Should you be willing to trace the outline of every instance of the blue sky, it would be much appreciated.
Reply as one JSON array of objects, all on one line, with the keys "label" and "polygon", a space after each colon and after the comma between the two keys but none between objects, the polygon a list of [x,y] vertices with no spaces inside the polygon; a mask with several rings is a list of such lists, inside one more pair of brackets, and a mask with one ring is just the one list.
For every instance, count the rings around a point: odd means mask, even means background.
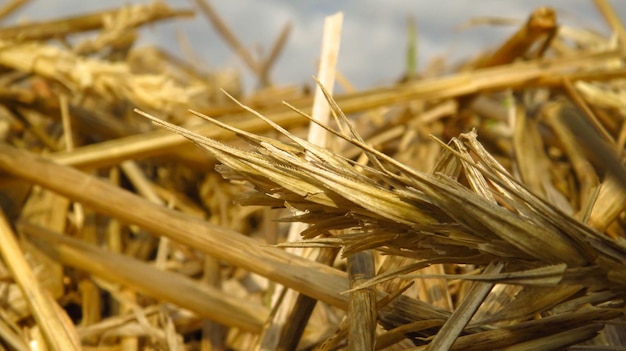
[{"label": "blue sky", "polygon": [[[387,0],[336,1],[326,0],[313,1],[249,0],[212,0],[212,4],[251,50],[267,51],[285,23],[290,20],[293,25],[291,36],[280,59],[270,75],[277,84],[299,83],[312,83],[310,78],[316,71],[316,62],[320,49],[324,17],[344,10],[344,22],[339,60],[339,70],[360,89],[395,82],[404,70],[407,29],[407,18],[412,15],[417,21],[419,62],[422,66],[434,57],[441,56],[452,62],[497,45],[515,30],[516,26],[488,27],[483,26],[462,30],[457,28],[474,17],[504,17],[524,21],[533,10],[540,6],[550,6],[556,9],[561,23],[582,27],[588,27],[608,34],[608,30],[591,0],[519,0],[515,1],[489,0],[474,1],[448,0],[427,1]],[[252,85],[252,79],[238,58],[216,34],[203,16],[199,15],[192,19],[159,24],[142,32],[142,43],[156,43],[178,53],[182,52],[176,40],[181,33],[187,36],[196,55],[206,69],[220,69],[233,67],[243,72],[247,86]],[[96,1],[56,0],[52,1],[34,0],[10,20],[14,21],[37,20],[110,8],[129,3],[140,3],[147,1],[109,0],[105,2]],[[626,1],[613,0],[613,5],[621,18],[626,18]],[[165,1],[175,8],[190,8],[194,6],[192,1]]]}]

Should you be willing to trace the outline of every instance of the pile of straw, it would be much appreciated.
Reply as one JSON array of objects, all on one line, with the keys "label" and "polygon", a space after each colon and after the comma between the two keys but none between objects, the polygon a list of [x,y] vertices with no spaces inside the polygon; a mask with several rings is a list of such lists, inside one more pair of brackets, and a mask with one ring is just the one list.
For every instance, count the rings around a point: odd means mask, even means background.
[{"label": "pile of straw", "polygon": [[[96,350],[308,350],[558,350],[619,349],[626,346],[623,323],[626,257],[626,171],[622,164],[626,142],[625,61],[626,31],[606,1],[595,1],[614,33],[609,39],[589,30],[559,26],[554,9],[538,8],[504,44],[446,75],[434,65],[418,75],[411,71],[395,86],[356,92],[336,70],[342,15],[327,18],[315,93],[272,86],[269,71],[289,33],[288,24],[266,59],[253,57],[207,2],[196,1],[199,8],[258,77],[262,89],[242,97],[236,77],[204,73],[159,49],[134,49],[137,27],[157,20],[190,15],[188,10],[173,10],[160,3],[61,20],[0,29],[0,64],[5,85],[0,92],[3,141],[0,145],[3,214],[0,226],[3,281],[0,338],[5,349]],[[49,41],[87,30],[99,30],[96,37],[60,48]],[[347,93],[332,93],[337,80]]]}]

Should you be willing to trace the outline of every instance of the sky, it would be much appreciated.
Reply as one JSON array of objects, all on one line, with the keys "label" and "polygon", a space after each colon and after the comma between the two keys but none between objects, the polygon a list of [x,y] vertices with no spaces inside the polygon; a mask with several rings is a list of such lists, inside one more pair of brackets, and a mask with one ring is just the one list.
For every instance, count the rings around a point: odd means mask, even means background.
[{"label": "sky", "polygon": [[[399,79],[406,68],[407,22],[409,17],[415,18],[418,34],[418,67],[424,67],[432,58],[443,57],[449,64],[475,55],[502,42],[516,30],[517,26],[476,26],[460,29],[462,25],[476,17],[493,17],[519,20],[521,25],[533,10],[541,6],[549,6],[555,9],[560,23],[589,28],[608,34],[609,30],[591,0],[488,0],[474,1],[452,0],[388,0],[384,1],[368,0],[353,1],[323,0],[312,1],[262,0],[212,0],[212,4],[245,45],[253,52],[267,52],[285,24],[291,20],[293,26],[290,37],[271,74],[272,81],[278,85],[312,83],[311,77],[316,71],[316,63],[320,52],[324,17],[343,10],[344,18],[338,67],[339,71],[359,89],[391,84]],[[254,78],[240,60],[217,34],[206,19],[199,13],[192,19],[158,23],[142,31],[140,45],[157,44],[183,56],[178,39],[182,35],[187,37],[195,55],[206,70],[235,69],[241,71],[247,89],[255,84]],[[136,0],[79,1],[75,0],[33,0],[10,19],[9,23],[42,20],[118,7],[127,4],[149,2]],[[619,18],[626,19],[626,1],[615,0],[611,1]],[[188,0],[164,1],[173,8],[194,8],[194,2]]]}]

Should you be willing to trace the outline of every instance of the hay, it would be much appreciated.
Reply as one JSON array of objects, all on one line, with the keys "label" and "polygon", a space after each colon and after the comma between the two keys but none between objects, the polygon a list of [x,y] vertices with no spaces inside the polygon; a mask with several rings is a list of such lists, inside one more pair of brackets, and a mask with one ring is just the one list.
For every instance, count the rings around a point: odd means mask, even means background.
[{"label": "hay", "polygon": [[[191,15],[191,10],[175,10],[158,3],[0,29],[0,63],[4,85],[0,91],[2,218],[0,225],[2,263],[0,338],[11,349],[26,350],[36,344],[52,350],[370,349],[451,350],[539,350],[623,348],[626,176],[622,161],[626,138],[623,49],[626,33],[606,1],[595,2],[616,36],[607,39],[590,30],[560,26],[554,9],[539,8],[500,46],[445,76],[433,68],[417,75],[410,55],[405,79],[393,86],[356,92],[334,67],[340,29],[327,31],[315,97],[295,87],[274,87],[269,73],[291,28],[287,23],[266,58],[256,58],[208,3],[198,0],[196,5],[260,81],[262,88],[244,97],[235,76],[219,72],[204,73],[159,48],[133,49],[137,28],[159,20]],[[98,31],[96,36],[60,48],[51,41],[87,31]],[[348,93],[332,94],[335,77]],[[18,0],[0,11],[3,15],[20,6]]]}]

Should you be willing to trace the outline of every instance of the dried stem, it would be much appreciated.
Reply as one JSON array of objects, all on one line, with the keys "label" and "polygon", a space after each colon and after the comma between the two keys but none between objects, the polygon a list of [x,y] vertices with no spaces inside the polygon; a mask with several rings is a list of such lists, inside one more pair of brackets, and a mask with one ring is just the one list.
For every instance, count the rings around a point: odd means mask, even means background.
[{"label": "dried stem", "polygon": [[73,17],[59,19],[43,22],[37,22],[5,27],[0,29],[0,40],[6,40],[21,41],[44,40],[62,37],[72,34],[100,29],[104,26],[106,18],[113,17],[124,11],[130,11],[141,12],[145,19],[135,25],[138,26],[160,20],[170,19],[177,17],[189,17],[193,16],[193,11],[189,10],[172,10],[167,5],[162,2],[157,2],[147,5],[135,5],[127,8],[104,11]]},{"label": "dried stem", "polygon": [[0,21],[2,21],[15,12],[20,8],[27,4],[30,0],[10,0],[9,2],[4,4],[0,10]]},{"label": "dried stem", "polygon": [[12,229],[4,214],[0,213],[0,247],[0,254],[8,267],[13,278],[24,295],[34,317],[52,351],[79,351],[81,347],[70,319],[52,297],[41,287],[37,278],[28,263]]},{"label": "dried stem", "polygon": [[208,0],[195,0],[195,2],[202,12],[214,27],[214,28],[224,39],[234,52],[240,56],[243,61],[254,74],[258,76],[261,73],[259,65],[246,47],[242,44],[234,33],[213,7]]}]

